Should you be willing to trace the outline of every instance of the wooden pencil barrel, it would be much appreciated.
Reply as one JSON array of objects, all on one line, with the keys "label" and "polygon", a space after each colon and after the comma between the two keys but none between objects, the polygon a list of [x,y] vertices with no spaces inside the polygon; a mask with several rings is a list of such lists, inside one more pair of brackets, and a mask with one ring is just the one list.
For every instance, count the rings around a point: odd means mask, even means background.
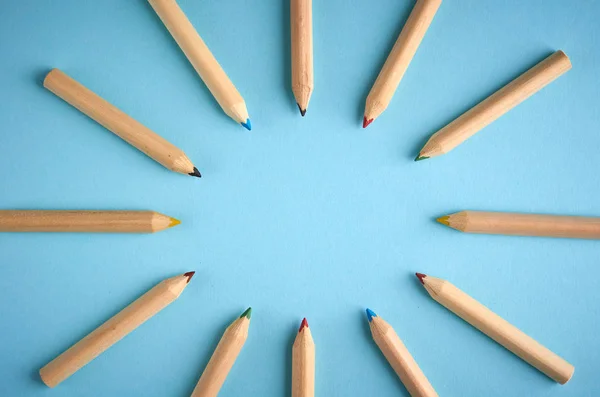
[{"label": "wooden pencil barrel", "polygon": [[176,220],[161,214],[150,211],[69,211],[35,210],[0,210],[0,232],[92,232],[115,233],[150,233],[170,227]]},{"label": "wooden pencil barrel", "polygon": [[291,0],[290,8],[291,28],[291,46],[292,68],[292,88],[296,101],[302,112],[307,109],[314,86],[313,55],[312,11],[312,0]]},{"label": "wooden pencil barrel", "polygon": [[307,327],[298,333],[297,337],[293,345],[292,352],[292,397],[314,397],[315,381],[315,346],[310,329]]}]

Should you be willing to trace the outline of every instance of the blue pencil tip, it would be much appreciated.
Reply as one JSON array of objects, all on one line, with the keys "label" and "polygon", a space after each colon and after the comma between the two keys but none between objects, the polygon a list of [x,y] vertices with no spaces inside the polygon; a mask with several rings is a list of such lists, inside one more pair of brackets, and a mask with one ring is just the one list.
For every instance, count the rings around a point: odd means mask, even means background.
[{"label": "blue pencil tip", "polygon": [[370,322],[372,322],[373,317],[377,317],[376,312],[375,314],[372,310],[367,308],[366,311],[369,323]]},{"label": "blue pencil tip", "polygon": [[240,124],[248,130],[251,131],[252,127],[250,119],[248,118],[244,124],[243,122]]}]

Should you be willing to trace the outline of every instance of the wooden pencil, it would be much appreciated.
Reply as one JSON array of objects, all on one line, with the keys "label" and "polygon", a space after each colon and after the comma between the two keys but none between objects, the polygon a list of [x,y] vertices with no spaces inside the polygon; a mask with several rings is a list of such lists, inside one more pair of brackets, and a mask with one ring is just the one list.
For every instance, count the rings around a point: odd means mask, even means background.
[{"label": "wooden pencil", "polygon": [[421,150],[415,161],[419,161],[447,153],[485,127],[506,113],[544,87],[572,68],[570,60],[564,52],[557,51],[462,115],[434,134]]},{"label": "wooden pencil", "polygon": [[227,115],[247,129],[251,131],[251,124],[245,102],[241,95],[226,74],[175,0],[148,0],[153,8],[212,94]]},{"label": "wooden pencil", "polygon": [[472,211],[462,211],[449,215],[443,216],[437,219],[438,222],[457,230],[468,233],[494,234],[572,238],[593,239],[600,239],[600,218],[594,217],[550,215],[494,212]]},{"label": "wooden pencil", "polygon": [[389,324],[379,317],[372,310],[368,309],[366,310],[371,332],[374,340],[412,397],[433,397],[438,395],[418,365],[401,340],[393,329]]},{"label": "wooden pencil", "polygon": [[315,344],[306,318],[304,318],[301,324],[292,349],[292,397],[314,397],[315,381]]},{"label": "wooden pencil", "polygon": [[388,57],[385,62],[372,88],[367,97],[363,121],[363,128],[365,128],[387,108],[396,90],[419,46],[435,15],[442,2],[441,0],[417,0],[415,5]]},{"label": "wooden pencil", "polygon": [[49,210],[0,210],[0,232],[87,232],[110,233],[154,233],[178,225],[180,221],[162,214],[151,211],[125,211]]},{"label": "wooden pencil", "polygon": [[226,329],[212,356],[202,374],[191,396],[194,397],[216,397],[220,390],[247,339],[251,316],[252,309],[250,307]]},{"label": "wooden pencil", "polygon": [[202,176],[183,151],[149,129],[111,104],[58,69],[53,69],[48,73],[43,82],[44,87],[94,120],[148,156],[172,171],[197,177]]},{"label": "wooden pencil", "polygon": [[43,382],[50,387],[55,387],[138,327],[177,299],[186,287],[195,272],[189,272],[162,281],[107,321],[42,368],[39,373]]},{"label": "wooden pencil", "polygon": [[291,46],[292,68],[292,90],[301,114],[304,118],[314,87],[313,56],[312,10],[312,0],[291,0],[290,8],[291,12]]},{"label": "wooden pencil", "polygon": [[415,273],[431,297],[449,310],[537,369],[560,384],[564,384],[570,380],[574,372],[574,367],[566,361],[539,343],[474,299],[447,281],[419,273]]}]

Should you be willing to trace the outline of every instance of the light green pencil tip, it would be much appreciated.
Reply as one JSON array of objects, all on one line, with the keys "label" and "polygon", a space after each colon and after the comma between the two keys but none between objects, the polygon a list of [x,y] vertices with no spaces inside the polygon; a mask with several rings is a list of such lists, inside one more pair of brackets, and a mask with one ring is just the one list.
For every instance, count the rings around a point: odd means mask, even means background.
[{"label": "light green pencil tip", "polygon": [[241,318],[245,317],[250,320],[251,319],[252,309],[250,306],[240,317]]}]

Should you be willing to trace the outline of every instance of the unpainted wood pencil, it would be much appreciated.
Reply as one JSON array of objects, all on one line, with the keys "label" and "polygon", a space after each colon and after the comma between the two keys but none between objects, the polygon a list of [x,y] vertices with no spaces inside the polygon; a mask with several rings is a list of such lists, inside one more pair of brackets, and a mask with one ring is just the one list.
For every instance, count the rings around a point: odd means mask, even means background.
[{"label": "unpainted wood pencil", "polygon": [[223,335],[199,380],[191,396],[194,397],[216,397],[219,392],[247,339],[251,316],[252,309],[248,308],[245,312],[228,327]]},{"label": "unpainted wood pencil", "polygon": [[315,381],[315,344],[306,318],[304,318],[301,324],[292,349],[292,397],[314,397]]},{"label": "unpainted wood pencil", "polygon": [[442,0],[417,0],[415,5],[388,57],[385,62],[372,88],[367,97],[363,121],[363,128],[366,128],[375,118],[379,117],[388,106],[419,46],[435,15],[441,4]]},{"label": "unpainted wood pencil", "polygon": [[443,306],[537,369],[560,384],[564,384],[570,380],[574,372],[574,367],[569,363],[499,316],[482,304],[447,281],[420,273],[415,273],[431,297]]},{"label": "unpainted wood pencil", "polygon": [[424,160],[447,153],[528,98],[572,68],[570,60],[563,51],[557,51],[505,86],[434,134],[430,138],[414,161]]},{"label": "unpainted wood pencil", "polygon": [[177,299],[186,287],[195,272],[190,272],[166,279],[161,282],[103,324],[46,365],[39,372],[42,381],[49,387],[54,387],[72,375],[99,355]]},{"label": "unpainted wood pencil", "polygon": [[0,232],[75,232],[122,233],[154,233],[178,225],[180,221],[162,214],[151,211],[114,211],[54,210],[0,210]]},{"label": "unpainted wood pencil", "polygon": [[495,234],[527,236],[534,236],[591,239],[600,239],[600,217],[593,217],[550,215],[495,212],[473,211],[463,211],[449,215],[443,216],[437,219],[438,222],[457,230],[468,233]]},{"label": "unpainted wood pencil", "polygon": [[251,125],[245,101],[195,29],[175,0],[148,0],[150,4],[197,72],[205,84],[226,114],[247,129],[251,131]]},{"label": "unpainted wood pencil", "polygon": [[312,11],[312,0],[290,0],[291,32],[292,79],[292,90],[301,114],[304,118],[314,87],[313,52]]},{"label": "unpainted wood pencil", "polygon": [[149,129],[102,98],[58,69],[53,69],[46,76],[43,83],[47,89],[136,148],[168,169],[180,173],[200,177],[200,173],[183,151]]},{"label": "unpainted wood pencil", "polygon": [[367,316],[371,332],[374,340],[412,397],[437,397],[438,395],[410,353],[394,330],[389,324],[379,317],[372,310],[367,309]]}]

